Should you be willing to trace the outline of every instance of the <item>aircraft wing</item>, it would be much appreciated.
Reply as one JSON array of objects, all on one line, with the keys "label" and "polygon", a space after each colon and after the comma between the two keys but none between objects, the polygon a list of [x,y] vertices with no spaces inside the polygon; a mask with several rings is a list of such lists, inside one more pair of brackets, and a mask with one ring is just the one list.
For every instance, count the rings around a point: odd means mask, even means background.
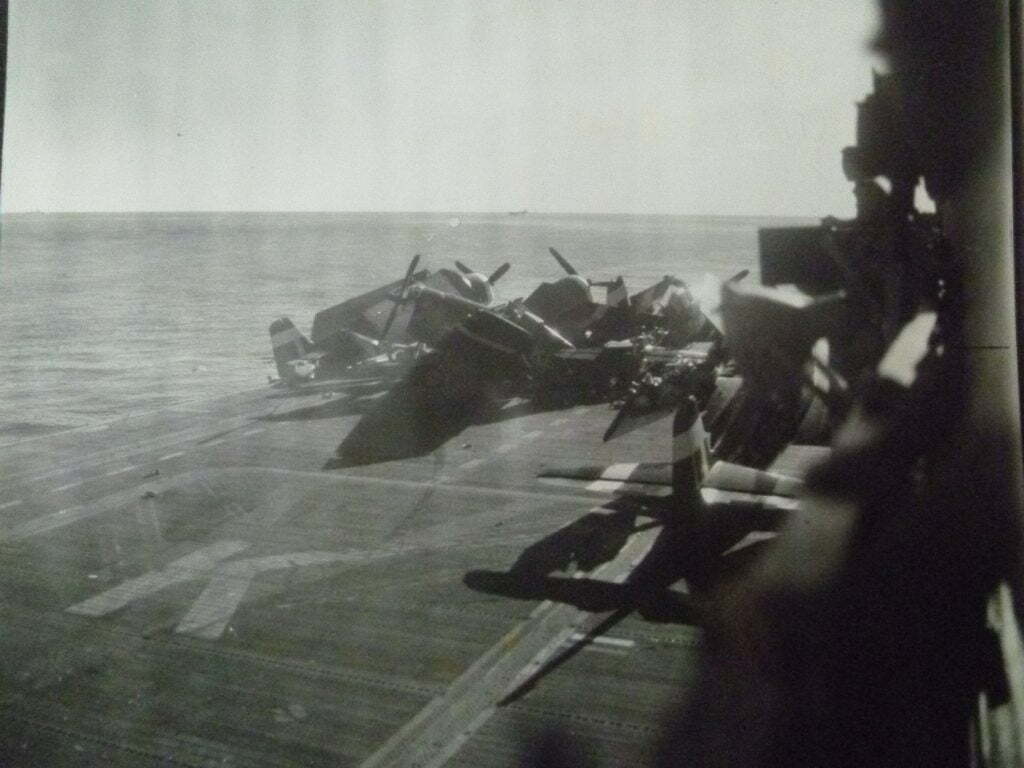
[{"label": "aircraft wing", "polygon": [[[707,504],[744,504],[779,510],[794,510],[798,504],[797,498],[803,491],[803,479],[809,467],[826,457],[830,449],[817,446],[792,445],[785,449],[769,470],[760,470],[725,461],[715,462],[701,485],[701,493]],[[668,462],[643,462],[603,465],[557,466],[544,468],[538,476],[556,482],[583,483],[588,491],[617,495],[668,496],[672,491],[672,464]]]},{"label": "aircraft wing", "polygon": [[[393,305],[389,298],[401,289],[403,281],[398,280],[320,311],[314,317],[311,335],[314,344],[319,344],[344,331],[353,331],[377,339],[382,330]],[[401,308],[389,336],[393,338],[401,338],[411,313],[411,309]],[[430,275],[429,270],[423,270],[413,275],[412,280],[420,282],[427,280]]]}]

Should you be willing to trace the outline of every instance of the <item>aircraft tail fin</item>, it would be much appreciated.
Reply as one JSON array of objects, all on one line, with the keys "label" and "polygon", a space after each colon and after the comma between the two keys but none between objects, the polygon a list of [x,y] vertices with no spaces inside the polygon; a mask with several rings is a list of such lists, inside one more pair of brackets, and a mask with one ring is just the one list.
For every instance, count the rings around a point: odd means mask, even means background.
[{"label": "aircraft tail fin", "polygon": [[629,297],[623,277],[619,276],[616,280],[607,285],[606,290],[606,304],[610,307],[629,307]]},{"label": "aircraft tail fin", "polygon": [[711,469],[706,481],[706,486],[720,490],[754,494],[793,497],[800,496],[804,489],[803,482],[800,478],[778,472],[757,469],[725,461],[717,461]]},{"label": "aircraft tail fin", "polygon": [[680,405],[673,419],[672,484],[675,502],[681,516],[692,518],[701,514],[703,507],[701,488],[709,470],[708,439],[696,399],[690,395]]},{"label": "aircraft tail fin", "polygon": [[293,380],[295,373],[294,363],[303,359],[312,349],[312,344],[297,328],[288,317],[281,317],[272,322],[269,328],[274,358],[278,374],[282,380]]}]

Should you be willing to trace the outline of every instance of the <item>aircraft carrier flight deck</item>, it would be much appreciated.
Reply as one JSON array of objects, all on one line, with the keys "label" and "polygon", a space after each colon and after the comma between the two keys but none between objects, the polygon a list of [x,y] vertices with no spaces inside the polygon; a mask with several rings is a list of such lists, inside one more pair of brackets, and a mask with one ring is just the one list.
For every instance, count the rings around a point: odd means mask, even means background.
[{"label": "aircraft carrier flight deck", "polygon": [[[527,413],[514,402],[426,456],[335,470],[323,468],[339,440],[360,417],[349,397],[326,389],[309,393],[267,389],[6,444],[0,512],[3,517],[3,738],[12,765],[516,765],[530,742],[553,730],[571,735],[585,752],[615,764],[643,763],[695,666],[699,632],[692,624],[625,618],[510,704],[495,706],[506,692],[608,614],[585,612],[565,603],[480,593],[462,583],[466,573],[480,569],[505,570],[531,556],[546,573],[572,575],[581,564],[603,581],[621,580],[657,536],[657,525],[639,513],[624,527],[601,488],[542,483],[535,475],[544,464],[568,458],[597,464],[625,455],[636,461],[663,459],[669,434],[665,418],[604,445],[599,437],[610,415],[607,404]],[[588,530],[575,554],[564,538],[582,525]],[[555,558],[543,542],[564,532]]]}]

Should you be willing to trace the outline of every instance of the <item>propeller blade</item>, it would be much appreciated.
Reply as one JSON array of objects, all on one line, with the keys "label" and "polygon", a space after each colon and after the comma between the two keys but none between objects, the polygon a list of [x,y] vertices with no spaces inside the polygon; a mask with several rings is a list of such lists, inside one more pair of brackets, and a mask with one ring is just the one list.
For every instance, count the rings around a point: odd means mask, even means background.
[{"label": "propeller blade", "polygon": [[487,282],[492,285],[509,271],[511,265],[507,261],[500,266],[488,277]]},{"label": "propeller blade", "polygon": [[750,271],[749,269],[743,269],[728,279],[727,282],[733,283],[741,280],[748,276]]},{"label": "propeller blade", "polygon": [[403,296],[408,288],[420,260],[420,255],[416,254],[411,261],[403,280],[401,291]]},{"label": "propeller blade", "polygon": [[460,261],[455,259],[455,264],[459,271],[465,274],[469,274],[473,272],[470,268]]},{"label": "propeller blade", "polygon": [[411,261],[403,280],[398,296],[398,300],[394,303],[390,313],[378,340],[378,344],[384,342],[396,318],[400,304],[405,298],[410,283],[420,260],[420,255],[416,254]]},{"label": "propeller blade", "polygon": [[553,247],[549,247],[549,251],[562,268],[570,275],[577,275],[578,273],[576,269]]}]

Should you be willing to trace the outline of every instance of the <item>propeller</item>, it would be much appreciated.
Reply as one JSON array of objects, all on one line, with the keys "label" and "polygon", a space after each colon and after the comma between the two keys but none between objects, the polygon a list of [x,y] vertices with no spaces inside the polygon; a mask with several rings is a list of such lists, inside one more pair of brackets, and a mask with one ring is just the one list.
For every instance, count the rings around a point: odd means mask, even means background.
[{"label": "propeller", "polygon": [[379,343],[383,343],[396,318],[400,303],[404,300],[413,276],[420,260],[420,255],[416,254],[411,261],[402,282],[400,290],[391,311],[379,337]]},{"label": "propeller", "polygon": [[[553,247],[549,247],[549,251],[566,273],[573,276],[580,276],[578,271],[572,266],[570,262]],[[590,287],[611,287],[617,284],[618,280],[600,281],[596,281],[586,278],[584,278]]]},{"label": "propeller", "polygon": [[507,261],[501,265],[488,277],[487,282],[492,285],[504,275],[508,272],[511,266]]},{"label": "propeller", "polygon": [[749,269],[743,269],[728,279],[727,282],[733,283],[738,282],[743,279],[749,275],[750,271]]},{"label": "propeller", "polygon": [[[510,268],[510,263],[506,262],[500,266],[487,278],[486,282],[491,285],[494,285],[496,281],[500,279]],[[462,262],[458,260],[455,260],[456,267],[464,274],[472,274],[476,272]]]},{"label": "propeller", "polygon": [[570,275],[577,275],[579,274],[575,268],[553,247],[549,247],[549,251],[562,268]]}]

